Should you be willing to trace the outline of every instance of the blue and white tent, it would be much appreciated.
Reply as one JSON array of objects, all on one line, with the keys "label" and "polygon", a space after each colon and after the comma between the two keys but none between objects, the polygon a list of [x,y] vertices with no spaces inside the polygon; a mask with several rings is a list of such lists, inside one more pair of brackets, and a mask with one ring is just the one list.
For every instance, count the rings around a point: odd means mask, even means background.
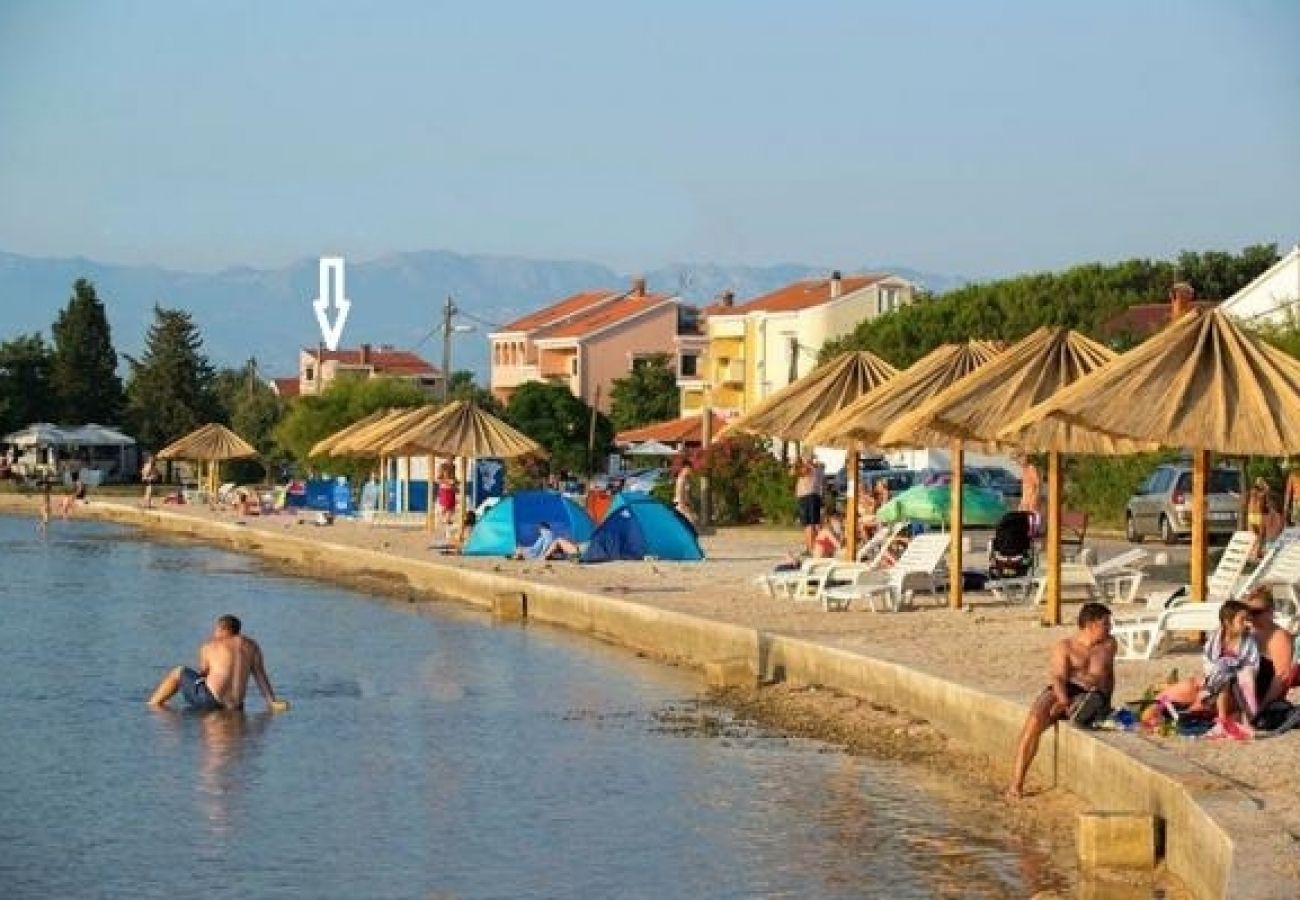
[{"label": "blue and white tent", "polygon": [[502,556],[513,554],[517,548],[531,546],[537,538],[541,521],[548,523],[557,537],[565,538],[580,544],[591,540],[595,525],[584,509],[565,496],[555,492],[538,490],[515,492],[504,497],[490,508],[475,526],[463,550],[464,555]]},{"label": "blue and white tent", "polygon": [[679,513],[646,493],[622,492],[616,496],[604,520],[596,530],[581,557],[583,562],[601,562],[615,560],[638,560],[650,557],[662,560],[697,561],[705,558],[692,525]]}]

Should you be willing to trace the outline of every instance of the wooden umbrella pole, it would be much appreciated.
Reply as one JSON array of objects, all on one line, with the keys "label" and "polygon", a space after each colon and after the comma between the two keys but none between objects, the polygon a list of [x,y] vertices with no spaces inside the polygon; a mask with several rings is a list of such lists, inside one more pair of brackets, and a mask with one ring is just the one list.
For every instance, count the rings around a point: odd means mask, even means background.
[{"label": "wooden umbrella pole", "polygon": [[1053,451],[1048,455],[1048,499],[1046,543],[1047,557],[1046,575],[1047,579],[1047,597],[1044,624],[1055,626],[1061,624],[1061,531],[1062,485],[1059,452]]},{"label": "wooden umbrella pole", "polygon": [[1193,454],[1193,487],[1191,553],[1191,595],[1193,602],[1204,602],[1206,598],[1206,555],[1208,538],[1206,503],[1209,458],[1210,454],[1208,450],[1195,450]]},{"label": "wooden umbrella pole", "polygon": [[858,518],[857,511],[860,488],[859,481],[859,451],[856,447],[846,455],[846,506],[844,519],[846,536],[847,559],[851,562],[857,559],[858,545]]},{"label": "wooden umbrella pole", "polygon": [[435,489],[435,481],[434,477],[435,457],[430,452],[427,456],[427,482],[426,519],[425,527],[426,533],[432,533],[434,529]]},{"label": "wooden umbrella pole", "polygon": [[387,512],[388,498],[388,465],[387,458],[382,455],[379,458],[380,488],[380,504],[378,512],[380,514]]},{"label": "wooden umbrella pole", "polygon": [[403,457],[403,469],[404,475],[403,482],[402,505],[401,513],[405,514],[410,512],[410,486],[412,466],[412,461],[410,455]]},{"label": "wooden umbrella pole", "polygon": [[960,610],[963,604],[963,565],[962,538],[964,445],[962,439],[956,439],[951,443],[950,524],[951,541],[949,549],[950,571],[949,599],[951,609]]}]

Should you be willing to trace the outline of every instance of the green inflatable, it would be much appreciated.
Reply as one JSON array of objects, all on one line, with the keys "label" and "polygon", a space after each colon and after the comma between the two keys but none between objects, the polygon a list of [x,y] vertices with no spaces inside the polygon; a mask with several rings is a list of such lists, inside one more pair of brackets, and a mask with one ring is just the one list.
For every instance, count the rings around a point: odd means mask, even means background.
[{"label": "green inflatable", "polygon": [[[933,525],[947,525],[950,521],[951,488],[947,485],[918,485],[903,491],[884,505],[878,513],[879,520],[883,522],[910,521]],[[1005,503],[1000,493],[968,485],[963,485],[963,524],[970,526],[996,526],[1006,511]]]}]

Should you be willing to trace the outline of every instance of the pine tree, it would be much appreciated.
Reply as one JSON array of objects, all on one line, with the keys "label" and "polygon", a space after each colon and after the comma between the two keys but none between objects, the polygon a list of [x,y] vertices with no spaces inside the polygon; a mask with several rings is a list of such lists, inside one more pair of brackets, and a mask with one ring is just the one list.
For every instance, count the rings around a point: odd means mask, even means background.
[{"label": "pine tree", "polygon": [[202,338],[189,313],[155,306],[155,320],[148,332],[144,354],[139,360],[128,357],[131,373],[127,388],[128,410],[136,438],[142,446],[155,451],[200,426],[221,417],[215,390],[215,372],[202,351]]},{"label": "pine tree", "polygon": [[124,409],[122,383],[117,374],[118,359],[112,343],[111,332],[104,306],[97,296],[93,284],[84,278],[74,283],[73,294],[53,325],[54,350],[51,367],[51,383],[57,402],[57,418],[60,423],[76,425],[88,423],[117,424]]},{"label": "pine tree", "polygon": [[50,384],[51,351],[40,335],[40,334],[21,335],[0,344],[0,435],[36,422],[49,421],[58,417]]}]

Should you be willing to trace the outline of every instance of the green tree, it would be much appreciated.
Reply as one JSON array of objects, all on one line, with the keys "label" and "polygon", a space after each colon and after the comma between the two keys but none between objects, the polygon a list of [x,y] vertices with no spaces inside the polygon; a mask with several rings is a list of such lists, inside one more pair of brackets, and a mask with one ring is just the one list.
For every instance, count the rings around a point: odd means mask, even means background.
[{"label": "green tree", "polygon": [[495,415],[499,415],[503,412],[502,407],[490,391],[480,386],[476,383],[474,374],[467,370],[458,370],[452,373],[448,389],[449,400],[454,401],[458,400],[472,402],[480,408]]},{"label": "green tree", "polygon": [[[552,470],[588,471],[588,443],[592,409],[561,385],[530,381],[519,387],[512,395],[506,408],[504,419],[544,447],[551,455]],[[593,463],[598,463],[613,448],[613,429],[609,419],[597,412]]]},{"label": "green tree", "polygon": [[1109,340],[1121,350],[1132,344],[1132,336],[1102,336],[1100,327],[1118,313],[1135,304],[1165,301],[1170,285],[1179,280],[1190,282],[1201,299],[1226,299],[1274,263],[1278,258],[1276,245],[1247,246],[1237,255],[1215,252],[1181,254],[1176,261],[1130,260],[1110,265],[1085,264],[1057,273],[1036,273],[967,286],[860,324],[849,336],[827,343],[822,350],[823,360],[847,349],[868,349],[898,365],[907,366],[941,344],[979,338],[1016,341],[1042,325],[1063,325]]},{"label": "green tree", "polygon": [[[224,421],[237,433],[256,447],[263,463],[277,462],[282,455],[277,452],[274,431],[284,414],[284,403],[264,380],[258,377],[256,361],[251,359],[243,368],[225,368],[217,372],[214,381],[214,390]],[[245,481],[255,477],[263,466],[255,461],[232,465],[232,477],[238,481]]]},{"label": "green tree", "polygon": [[649,424],[678,418],[680,414],[680,396],[676,383],[676,376],[670,355],[664,353],[637,359],[628,375],[613,381],[610,393],[611,407],[610,417],[615,429],[621,431]]},{"label": "green tree", "polygon": [[[275,447],[282,455],[306,466],[312,463],[309,457],[310,449],[322,439],[380,409],[416,407],[428,403],[428,397],[415,385],[408,381],[389,378],[368,379],[336,379],[322,394],[299,397],[290,404],[287,412],[273,431]],[[330,473],[354,476],[373,467],[373,461],[330,459],[328,465]],[[318,459],[318,465],[327,462]]]},{"label": "green tree", "polygon": [[50,421],[58,417],[51,382],[51,351],[39,333],[19,336],[0,344],[0,435],[35,422]]},{"label": "green tree", "polygon": [[140,359],[128,358],[131,371],[127,388],[128,410],[136,438],[144,448],[156,450],[208,422],[222,418],[222,411],[215,392],[215,374],[202,350],[202,337],[188,312],[154,306],[154,322],[147,333],[145,351]]},{"label": "green tree", "polygon": [[67,424],[101,423],[117,424],[124,409],[122,384],[117,372],[118,358],[113,346],[104,304],[98,299],[93,283],[79,278],[74,284],[72,296],[52,327],[54,346],[51,369],[51,381],[57,402],[58,421]]}]

